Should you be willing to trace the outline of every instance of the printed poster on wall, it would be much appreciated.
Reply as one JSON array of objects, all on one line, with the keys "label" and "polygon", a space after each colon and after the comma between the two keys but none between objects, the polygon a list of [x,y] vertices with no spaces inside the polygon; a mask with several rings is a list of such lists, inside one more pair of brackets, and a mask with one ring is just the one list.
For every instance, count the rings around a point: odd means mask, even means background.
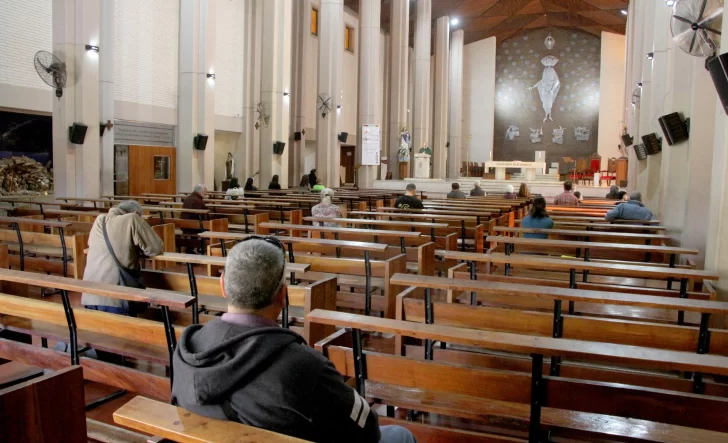
[{"label": "printed poster on wall", "polygon": [[380,125],[362,125],[362,165],[380,165]]}]

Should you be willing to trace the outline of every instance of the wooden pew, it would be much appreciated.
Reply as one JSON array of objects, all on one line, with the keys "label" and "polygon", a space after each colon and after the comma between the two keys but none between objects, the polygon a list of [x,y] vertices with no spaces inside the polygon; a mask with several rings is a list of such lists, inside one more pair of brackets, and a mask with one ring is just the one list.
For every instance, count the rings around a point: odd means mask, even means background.
[{"label": "wooden pew", "polygon": [[[609,223],[604,220],[601,222],[590,222],[564,221],[554,220],[554,228],[559,229],[568,228],[599,231],[605,230],[621,232],[630,232],[635,231],[647,233],[657,232],[666,230],[665,226],[655,225],[627,224],[628,223]],[[515,222],[516,226],[521,224],[521,220],[516,220]]]},{"label": "wooden pew", "polygon": [[[627,385],[587,381],[543,375],[544,356],[580,359],[604,359],[629,365],[652,364],[671,370],[728,375],[728,358],[648,348],[514,334],[417,323],[317,310],[308,315],[310,321],[344,328],[317,346],[345,376],[353,378],[360,394],[384,404],[479,421],[506,418],[528,423],[529,441],[542,441],[546,430],[575,430],[596,435],[662,442],[719,442],[727,439],[728,423],[723,418],[728,408],[728,399],[649,389]],[[531,356],[531,374],[431,361],[431,356],[421,360],[362,350],[362,331],[402,335],[432,342],[436,341]]]},{"label": "wooden pew", "polygon": [[544,234],[557,237],[577,237],[577,241],[588,241],[594,238],[604,239],[617,242],[622,242],[626,243],[639,242],[649,245],[654,241],[659,245],[664,245],[665,241],[670,239],[669,235],[661,234],[635,233],[586,231],[563,229],[549,229],[521,228],[500,226],[494,228],[492,235],[497,235],[501,233],[510,234],[520,237],[527,233]]}]

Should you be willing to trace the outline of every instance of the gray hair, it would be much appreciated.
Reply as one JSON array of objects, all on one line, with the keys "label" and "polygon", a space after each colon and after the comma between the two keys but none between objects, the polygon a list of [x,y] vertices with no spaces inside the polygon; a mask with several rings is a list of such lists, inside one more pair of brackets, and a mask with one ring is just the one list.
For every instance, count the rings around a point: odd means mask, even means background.
[{"label": "gray hair", "polygon": [[330,205],[335,195],[335,191],[333,189],[329,188],[325,188],[320,192],[322,204],[323,203],[326,205]]},{"label": "gray hair", "polygon": [[226,259],[224,278],[224,285],[229,304],[240,309],[252,309],[257,310],[270,306],[273,302],[273,297],[283,282],[281,276],[284,275],[285,256],[282,250],[273,244],[257,239],[252,239],[238,244],[230,250]]},{"label": "gray hair", "polygon": [[630,193],[630,200],[633,200],[641,202],[641,193],[637,191]]},{"label": "gray hair", "polygon": [[205,184],[199,184],[194,187],[193,191],[199,194],[203,194],[202,193],[207,191],[207,188]]},{"label": "gray hair", "polygon": [[506,192],[511,193],[515,192],[514,191],[514,189],[513,185],[509,184],[507,185],[506,186]]},{"label": "gray hair", "polygon": [[140,215],[144,214],[141,205],[137,201],[133,200],[126,200],[119,203],[117,207],[126,213],[136,213]]},{"label": "gray hair", "polygon": [[478,180],[477,179],[474,183],[474,187],[479,188],[480,188],[481,184],[482,183]]}]

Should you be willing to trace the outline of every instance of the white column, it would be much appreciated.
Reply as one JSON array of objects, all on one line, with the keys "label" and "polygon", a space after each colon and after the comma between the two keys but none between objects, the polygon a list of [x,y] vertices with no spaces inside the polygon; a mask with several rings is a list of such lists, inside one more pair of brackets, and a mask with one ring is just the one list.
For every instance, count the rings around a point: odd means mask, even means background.
[{"label": "white column", "polygon": [[308,43],[311,30],[311,0],[298,0],[293,3],[293,33],[290,105],[292,110],[291,119],[291,133],[301,133],[301,140],[296,142],[292,136],[290,141],[289,158],[289,184],[294,187],[298,184],[302,175],[309,171],[304,171],[304,153],[306,142],[305,128],[307,123],[306,119],[305,94],[309,87],[305,82],[309,64]]},{"label": "white column", "polygon": [[248,177],[252,177],[259,169],[258,155],[259,147],[259,137],[260,131],[255,126],[257,119],[255,111],[260,95],[259,80],[260,74],[261,18],[261,8],[259,0],[244,0],[244,8],[243,37],[244,63],[250,69],[243,69],[243,88],[243,131],[239,139],[239,148],[235,154],[236,168],[235,175],[242,185]]},{"label": "white column", "polygon": [[[409,0],[391,0],[390,40],[391,42],[390,87],[389,103],[390,107],[389,118],[389,146],[387,171],[392,173],[392,177],[396,179],[403,179],[399,175],[399,168],[397,158],[397,154],[399,146],[399,134],[402,128],[407,126],[408,82],[409,24]],[[413,158],[410,166],[414,165]],[[409,176],[413,176],[412,170]],[[414,148],[413,153],[418,151]]]},{"label": "white column", "polygon": [[319,15],[319,46],[318,95],[324,94],[331,98],[331,112],[324,117],[317,111],[317,139],[316,162],[317,176],[321,179],[324,185],[331,187],[339,187],[340,150],[338,139],[337,124],[337,106],[340,102],[341,93],[338,80],[340,65],[344,49],[343,33],[344,29],[343,12],[343,0],[321,0]]},{"label": "white column", "polygon": [[[636,48],[635,57],[642,58],[640,83],[642,83],[640,106],[638,119],[638,131],[635,135],[635,142],[639,144],[642,136],[651,133],[652,105],[652,100],[655,95],[653,91],[653,66],[654,60],[651,61],[646,59],[646,53],[653,51],[653,45],[655,21],[655,0],[649,0],[641,4],[640,11],[643,15],[643,19],[642,26],[640,30],[644,35],[641,48]],[[634,188],[643,194],[643,201],[647,200],[648,174],[648,170],[649,160],[638,162],[637,169],[637,181]]]},{"label": "white column", "polygon": [[[378,97],[383,93],[379,87],[380,49],[380,26],[381,4],[380,0],[361,0],[359,12],[360,18],[359,28],[360,40],[359,57],[358,121],[357,134],[357,163],[362,164],[362,124],[378,124],[382,130],[382,122],[377,110]],[[373,189],[373,182],[376,177],[377,166],[362,166],[357,173],[358,186],[363,189]]]},{"label": "white column", "polygon": [[450,50],[450,69],[449,110],[450,114],[449,123],[449,160],[448,177],[457,179],[460,175],[460,170],[463,156],[462,139],[462,110],[463,80],[463,61],[464,31],[460,29],[451,33]]},{"label": "white column", "polygon": [[[433,178],[446,178],[448,161],[446,144],[448,139],[449,95],[449,75],[450,71],[449,58],[450,45],[449,40],[450,35],[449,28],[449,16],[444,16],[436,19],[435,54],[434,97],[433,130]],[[450,170],[456,172],[449,177],[458,178],[459,159],[449,158]],[[458,162],[453,165],[453,160]]]},{"label": "white column", "polygon": [[[178,191],[190,192],[196,184],[203,183],[211,190],[214,185],[214,151],[215,147],[214,114],[214,79],[208,78],[206,74],[214,74],[215,38],[215,0],[181,0],[180,7],[179,75],[177,149],[176,179]],[[209,137],[205,151],[194,150],[193,142],[196,134],[204,134]]]},{"label": "white column", "polygon": [[288,98],[283,95],[285,91],[290,91],[291,19],[291,2],[284,0],[266,0],[263,2],[262,65],[260,100],[269,118],[267,126],[263,121],[260,130],[260,174],[257,186],[262,189],[266,188],[273,175],[279,175],[280,183],[282,187],[286,188],[288,184],[288,156],[286,152],[282,155],[273,154],[273,143],[278,142],[286,143],[285,149],[292,149],[288,142],[289,120]]},{"label": "white column", "polygon": [[[99,59],[100,65],[99,69],[100,85],[100,125],[110,120],[114,123],[114,0],[100,0],[100,48]],[[101,195],[114,195],[114,132],[113,128],[110,130],[106,129],[101,140]]]},{"label": "white column", "polygon": [[[643,33],[642,29],[645,13],[645,2],[634,2],[629,8],[627,27],[627,62],[625,88],[625,118],[628,131],[634,138],[634,143],[639,144],[639,112],[641,108],[641,99],[635,99],[633,95],[637,89],[637,84],[642,81],[642,64],[644,59],[641,55],[643,44]],[[630,189],[636,189],[638,184],[638,170],[639,162],[631,146],[628,150],[628,185]]]},{"label": "white column", "polygon": [[[54,99],[53,116],[53,138],[54,182],[56,196],[74,196],[94,198],[100,196],[101,166],[99,127],[99,53],[86,50],[85,45],[99,46],[100,6],[98,2],[87,2],[79,0],[59,0],[53,2],[53,51],[66,66],[67,80],[63,95],[60,100]],[[83,145],[70,144],[68,129],[74,122],[85,124],[88,128]]]},{"label": "white column", "polygon": [[417,0],[416,4],[415,33],[414,51],[415,55],[414,111],[414,124],[413,141],[416,153],[430,138],[429,133],[430,107],[430,80],[431,58],[431,30],[432,26],[431,11],[431,0]]}]

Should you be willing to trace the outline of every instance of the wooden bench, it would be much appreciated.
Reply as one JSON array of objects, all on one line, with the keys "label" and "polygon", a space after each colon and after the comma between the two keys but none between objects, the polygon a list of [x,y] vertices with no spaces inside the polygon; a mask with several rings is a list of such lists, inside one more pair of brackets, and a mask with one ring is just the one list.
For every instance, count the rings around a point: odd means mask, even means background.
[{"label": "wooden bench", "polygon": [[[664,231],[667,229],[663,226],[657,225],[645,225],[621,223],[607,223],[605,219],[601,222],[595,222],[589,223],[585,222],[565,221],[554,220],[554,228],[558,229],[567,228],[584,229],[590,231],[592,230],[597,231],[607,230],[611,231],[626,232],[636,231],[646,233]],[[516,220],[515,222],[516,226],[521,224],[521,220]]]},{"label": "wooden bench", "polygon": [[[724,357],[630,346],[541,337],[408,322],[317,310],[308,315],[310,321],[344,328],[317,345],[343,375],[354,378],[359,394],[385,404],[479,421],[506,418],[528,423],[529,441],[543,441],[545,429],[567,429],[630,439],[677,442],[717,442],[727,440],[728,423],[723,418],[728,407],[728,399],[649,389],[627,385],[596,382],[543,375],[544,356],[580,359],[606,359],[632,365],[653,364],[671,370],[728,375],[728,358]],[[432,342],[436,341],[531,356],[531,374],[433,361],[407,358],[362,350],[362,331],[401,335]]]},{"label": "wooden bench", "polygon": [[500,226],[494,228],[493,235],[500,233],[513,234],[516,236],[522,236],[527,233],[542,234],[559,237],[577,237],[577,241],[588,241],[593,238],[597,238],[611,240],[626,242],[642,242],[650,246],[652,241],[663,242],[670,239],[669,235],[661,234],[635,233],[615,232],[584,231],[564,229],[551,229],[521,228]]}]

